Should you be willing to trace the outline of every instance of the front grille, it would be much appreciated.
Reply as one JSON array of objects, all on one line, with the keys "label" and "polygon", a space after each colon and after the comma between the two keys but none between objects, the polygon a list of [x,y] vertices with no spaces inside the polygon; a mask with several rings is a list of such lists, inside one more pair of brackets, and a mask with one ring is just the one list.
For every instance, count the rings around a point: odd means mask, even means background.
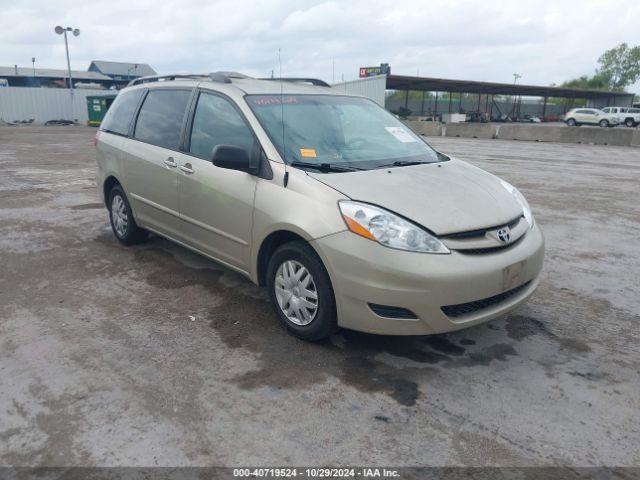
[{"label": "front grille", "polygon": [[526,233],[519,238],[511,243],[497,246],[484,248],[466,249],[455,249],[456,252],[464,254],[476,255],[481,254],[486,254],[493,253],[505,250],[515,246],[524,238]]},{"label": "front grille", "polygon": [[368,305],[373,312],[379,316],[387,318],[406,319],[417,319],[417,316],[413,312],[409,310],[404,308],[384,305],[373,304],[369,303]]},{"label": "front grille", "polygon": [[520,216],[516,218],[505,224],[500,225],[481,229],[470,231],[461,232],[445,235],[441,238],[460,239],[481,238],[485,236],[486,232],[506,227],[512,228],[520,222],[520,220],[524,217]]},{"label": "front grille", "polygon": [[494,296],[479,300],[455,305],[442,306],[441,309],[446,316],[454,318],[477,312],[501,303],[516,295],[526,288],[531,282],[529,281],[517,287]]}]

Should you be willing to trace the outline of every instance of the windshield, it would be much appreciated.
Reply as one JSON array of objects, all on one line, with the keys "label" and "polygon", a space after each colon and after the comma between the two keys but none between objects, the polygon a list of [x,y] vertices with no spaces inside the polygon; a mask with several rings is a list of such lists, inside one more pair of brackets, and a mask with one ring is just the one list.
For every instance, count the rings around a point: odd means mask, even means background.
[{"label": "windshield", "polygon": [[368,99],[356,97],[325,95],[247,95],[246,99],[250,107],[287,164],[326,165],[367,169],[405,164],[438,162],[445,159],[387,111]]}]

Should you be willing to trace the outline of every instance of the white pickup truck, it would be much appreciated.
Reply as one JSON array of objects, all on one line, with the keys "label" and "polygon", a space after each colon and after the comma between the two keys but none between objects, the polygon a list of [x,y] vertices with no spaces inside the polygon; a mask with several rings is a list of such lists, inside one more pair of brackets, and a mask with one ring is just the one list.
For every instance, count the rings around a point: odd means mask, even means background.
[{"label": "white pickup truck", "polygon": [[634,127],[640,124],[640,108],[624,107],[606,107],[601,110],[607,113],[616,116],[619,122],[620,123],[624,123],[628,127]]}]

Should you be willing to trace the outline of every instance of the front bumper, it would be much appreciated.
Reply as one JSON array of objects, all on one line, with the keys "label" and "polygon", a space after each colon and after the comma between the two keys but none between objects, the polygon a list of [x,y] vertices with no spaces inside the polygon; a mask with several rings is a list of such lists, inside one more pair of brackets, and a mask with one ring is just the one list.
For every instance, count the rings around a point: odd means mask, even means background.
[{"label": "front bumper", "polygon": [[[418,335],[439,333],[457,330],[488,321],[509,311],[529,298],[537,287],[544,256],[544,238],[537,224],[516,245],[497,252],[482,254],[465,254],[455,251],[448,255],[416,253],[391,249],[347,231],[323,237],[312,242],[327,268],[332,281],[338,314],[338,324],[342,327],[371,333],[395,335]],[[467,303],[494,297],[524,284],[528,284],[503,301],[491,303],[468,313],[453,318],[446,315],[440,307]],[[383,318],[372,311],[368,304],[383,305],[408,309],[416,315],[416,319]]]}]

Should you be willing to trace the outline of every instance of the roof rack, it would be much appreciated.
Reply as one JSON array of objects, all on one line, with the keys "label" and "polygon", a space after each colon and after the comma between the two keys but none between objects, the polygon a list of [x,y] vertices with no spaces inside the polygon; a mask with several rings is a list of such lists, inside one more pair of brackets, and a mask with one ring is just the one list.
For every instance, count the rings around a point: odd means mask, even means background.
[{"label": "roof rack", "polygon": [[163,81],[170,81],[178,79],[196,79],[205,78],[209,75],[203,74],[175,74],[171,75],[156,75],[140,77],[132,80],[126,86],[131,86],[150,82]]},{"label": "roof rack", "polygon": [[183,74],[161,75],[156,75],[140,77],[132,80],[127,86],[131,86],[150,82],[171,81],[178,79],[195,79],[209,80],[222,83],[231,83],[231,79],[239,79],[252,78],[248,76],[237,72],[218,71],[220,72],[213,72],[206,74]]},{"label": "roof rack", "polygon": [[316,86],[331,87],[328,83],[322,80],[313,78],[306,78],[286,77],[281,78],[262,78],[259,80],[280,81],[305,83],[308,83]]},{"label": "roof rack", "polygon": [[[219,71],[206,74],[185,74],[157,75],[147,76],[136,78],[129,82],[127,86],[139,85],[144,83],[166,81],[173,81],[178,79],[207,80],[222,83],[231,83],[233,79],[246,79],[253,78],[238,72]],[[281,81],[303,83],[308,83],[317,86],[330,87],[330,85],[323,80],[311,78],[306,78],[287,77],[283,78],[262,78],[258,80]]]}]

